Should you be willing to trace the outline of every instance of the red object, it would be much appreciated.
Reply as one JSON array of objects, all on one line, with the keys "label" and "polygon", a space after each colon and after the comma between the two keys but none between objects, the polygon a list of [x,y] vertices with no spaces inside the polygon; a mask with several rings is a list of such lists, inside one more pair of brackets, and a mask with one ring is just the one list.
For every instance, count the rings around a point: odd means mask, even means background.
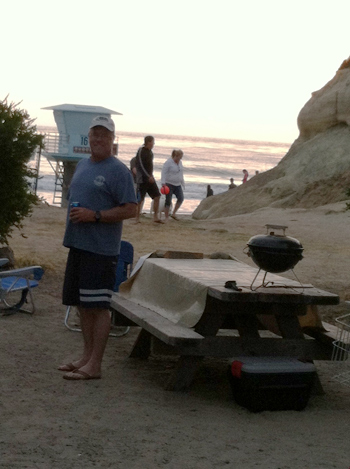
[{"label": "red object", "polygon": [[169,187],[165,185],[161,187],[160,192],[163,194],[167,195],[170,191]]},{"label": "red object", "polygon": [[232,376],[236,377],[237,378],[241,378],[241,377],[243,362],[236,360],[232,362],[231,366],[231,370]]}]

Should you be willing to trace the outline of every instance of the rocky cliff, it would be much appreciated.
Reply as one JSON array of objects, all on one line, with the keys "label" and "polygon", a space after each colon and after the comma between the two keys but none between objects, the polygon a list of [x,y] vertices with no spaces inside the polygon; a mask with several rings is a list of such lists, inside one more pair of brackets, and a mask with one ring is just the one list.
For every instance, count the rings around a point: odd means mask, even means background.
[{"label": "rocky cliff", "polygon": [[299,136],[285,156],[275,168],[255,176],[245,184],[227,192],[203,200],[193,214],[194,219],[217,218],[252,212],[260,208],[269,206],[282,208],[293,207],[300,207],[309,208],[341,201],[347,199],[346,190],[350,188],[350,57],[341,66],[332,80],[321,89],[313,93],[311,98],[300,111],[298,119]]}]

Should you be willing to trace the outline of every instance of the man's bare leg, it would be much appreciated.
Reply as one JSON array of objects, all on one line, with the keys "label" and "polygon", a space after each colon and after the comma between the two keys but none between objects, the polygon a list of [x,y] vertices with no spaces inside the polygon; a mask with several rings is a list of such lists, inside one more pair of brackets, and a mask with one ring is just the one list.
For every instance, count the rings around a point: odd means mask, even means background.
[{"label": "man's bare leg", "polygon": [[159,209],[160,196],[153,198],[153,204],[154,212],[153,217],[154,217],[153,221],[159,223],[159,222],[163,223],[160,219],[158,215]]},{"label": "man's bare leg", "polygon": [[101,368],[102,360],[105,349],[110,331],[111,325],[111,319],[109,310],[105,309],[89,309],[78,307],[81,320],[81,326],[83,335],[84,345],[83,355],[81,359],[72,363],[75,367],[81,371],[91,376],[99,376],[101,373]]}]

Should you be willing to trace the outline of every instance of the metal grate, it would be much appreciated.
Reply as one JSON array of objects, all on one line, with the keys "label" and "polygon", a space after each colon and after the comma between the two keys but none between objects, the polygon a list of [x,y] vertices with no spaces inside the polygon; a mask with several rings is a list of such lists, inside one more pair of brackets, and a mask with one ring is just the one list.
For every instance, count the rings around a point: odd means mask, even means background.
[{"label": "metal grate", "polygon": [[[349,361],[350,353],[350,314],[346,314],[336,319],[338,326],[337,336],[335,341],[333,343],[333,349],[332,360],[336,361],[345,362],[343,367],[346,371],[342,370],[342,372],[334,376],[333,379],[343,384],[350,385],[350,359]],[[349,307],[349,302],[347,302]]]}]

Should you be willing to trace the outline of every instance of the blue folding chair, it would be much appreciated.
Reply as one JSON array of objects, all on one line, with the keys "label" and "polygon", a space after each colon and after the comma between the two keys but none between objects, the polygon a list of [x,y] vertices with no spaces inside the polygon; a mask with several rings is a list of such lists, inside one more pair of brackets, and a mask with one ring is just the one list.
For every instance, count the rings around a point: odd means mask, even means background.
[{"label": "blue folding chair", "polygon": [[132,244],[126,241],[121,240],[121,247],[118,261],[117,265],[116,276],[116,280],[114,288],[114,292],[118,292],[120,284],[129,278],[133,266],[134,250]]},{"label": "blue folding chair", "polygon": [[[133,266],[134,250],[132,244],[126,241],[121,240],[121,246],[116,271],[116,280],[114,288],[114,291],[117,292],[121,283],[128,279],[130,275]],[[130,326],[120,327],[115,325],[115,313],[111,310],[111,325],[117,327],[118,327],[118,332],[112,332],[108,335],[115,337],[119,337],[124,335],[128,333],[130,329]],[[64,323],[67,328],[72,331],[81,332],[81,329],[77,327],[73,327],[69,325],[69,318],[71,310],[71,306],[68,306],[66,312]]]},{"label": "blue folding chair", "polygon": [[[39,282],[42,277],[44,270],[39,266],[33,266],[16,269],[8,270],[0,270],[0,300],[5,306],[2,315],[6,316],[21,312],[32,314],[35,312],[35,305],[33,296],[31,290],[39,285]],[[0,261],[0,268],[8,263],[8,259],[2,258]],[[24,304],[29,304],[29,309],[22,308]],[[28,294],[29,296],[29,303],[28,300]]]},{"label": "blue folding chair", "polygon": [[[114,288],[114,292],[118,292],[120,284],[128,279],[133,268],[134,250],[132,244],[126,241],[121,240],[121,247],[117,265],[116,276],[116,280]],[[117,326],[116,321],[116,312],[111,309],[111,321],[112,327],[117,328],[118,332],[110,333],[111,336],[122,336],[128,333],[131,327],[127,326]]]}]

